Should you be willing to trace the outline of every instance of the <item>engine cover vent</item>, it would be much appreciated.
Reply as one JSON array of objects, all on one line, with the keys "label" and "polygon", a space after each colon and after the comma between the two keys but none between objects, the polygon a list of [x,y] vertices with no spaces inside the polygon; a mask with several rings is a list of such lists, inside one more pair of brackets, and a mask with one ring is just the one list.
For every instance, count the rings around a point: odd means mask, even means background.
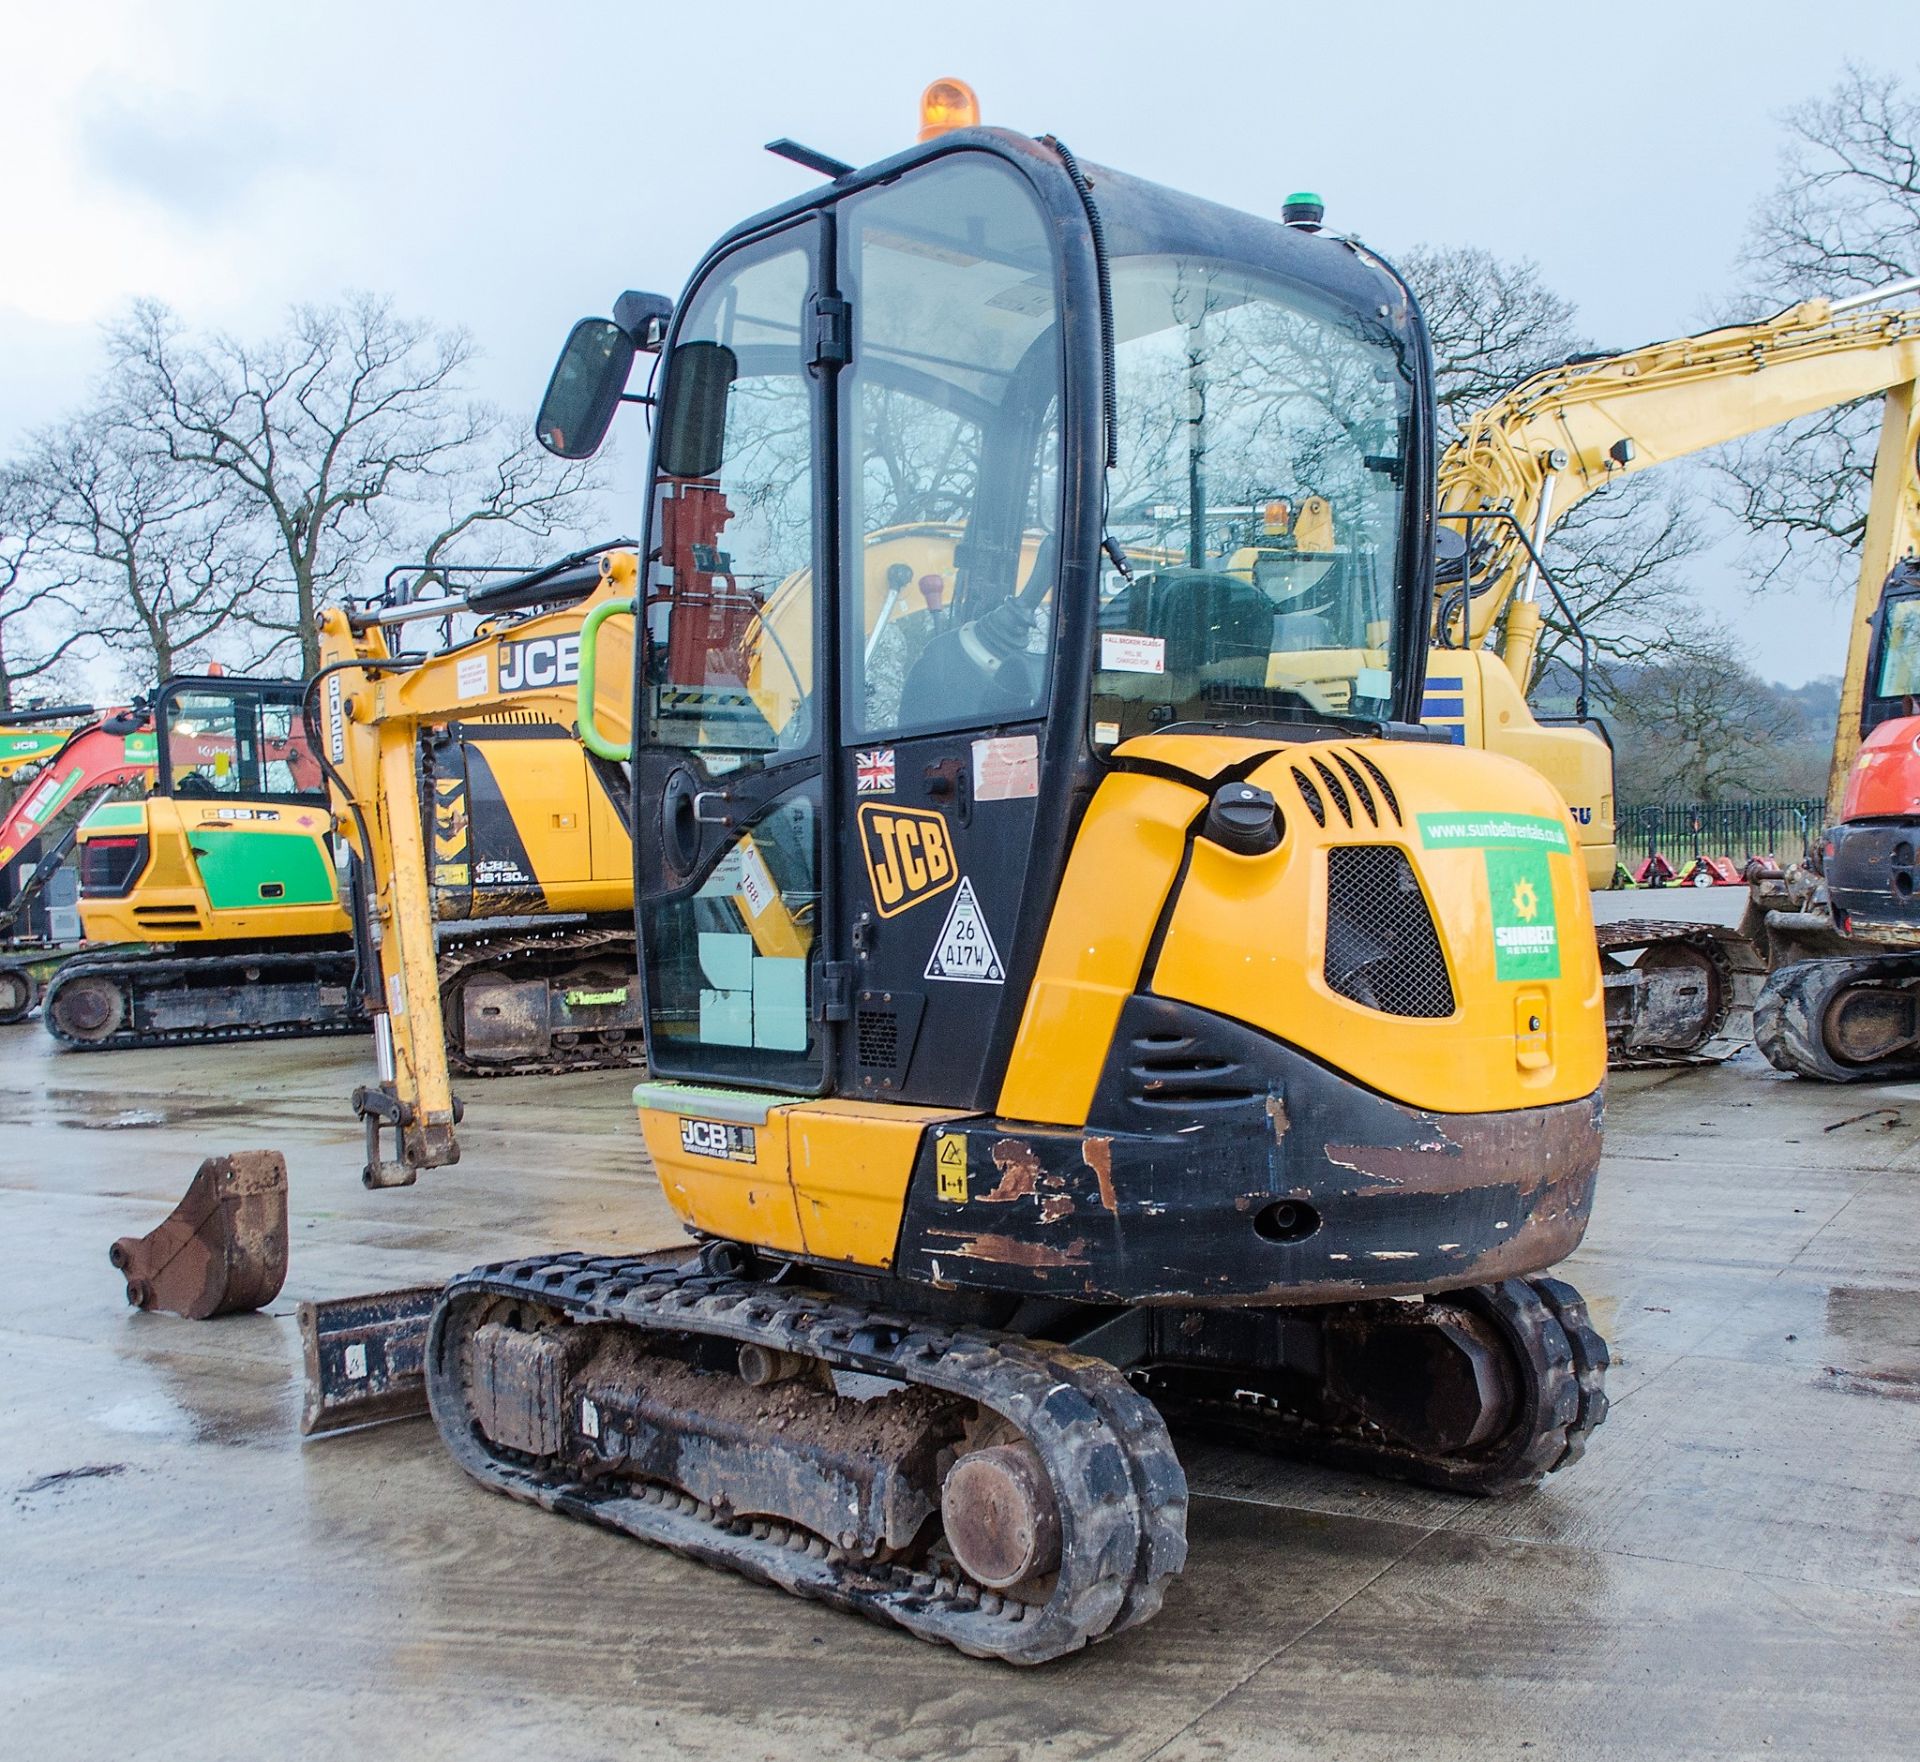
[{"label": "engine cover vent", "polygon": [[1435,1019],[1453,1015],[1455,1004],[1444,953],[1419,882],[1403,851],[1392,845],[1335,846],[1328,851],[1328,919],[1324,975],[1330,989],[1365,1007],[1396,1016]]}]

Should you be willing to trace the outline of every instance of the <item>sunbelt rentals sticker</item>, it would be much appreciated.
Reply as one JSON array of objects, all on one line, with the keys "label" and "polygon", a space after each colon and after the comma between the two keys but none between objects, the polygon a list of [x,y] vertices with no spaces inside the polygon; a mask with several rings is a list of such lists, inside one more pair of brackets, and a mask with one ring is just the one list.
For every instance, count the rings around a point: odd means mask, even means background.
[{"label": "sunbelt rentals sticker", "polygon": [[1560,952],[1549,855],[1570,854],[1571,845],[1563,822],[1551,817],[1491,812],[1419,815],[1422,844],[1429,849],[1481,849],[1487,874],[1495,948],[1496,978],[1502,981],[1547,981],[1560,977]]},{"label": "sunbelt rentals sticker", "polygon": [[1560,962],[1551,875],[1545,853],[1528,850],[1487,849],[1484,853],[1491,900],[1497,978],[1504,981],[1541,981],[1559,978]]}]

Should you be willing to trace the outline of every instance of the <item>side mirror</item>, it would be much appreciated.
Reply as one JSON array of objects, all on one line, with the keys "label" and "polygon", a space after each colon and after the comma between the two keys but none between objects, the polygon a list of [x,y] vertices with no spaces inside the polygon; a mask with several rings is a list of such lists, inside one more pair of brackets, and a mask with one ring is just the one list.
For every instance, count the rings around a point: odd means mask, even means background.
[{"label": "side mirror", "polygon": [[679,343],[666,364],[658,448],[659,469],[668,476],[698,478],[714,476],[723,461],[727,399],[739,367],[733,349],[710,340]]},{"label": "side mirror", "polygon": [[546,450],[572,461],[591,457],[601,445],[627,384],[635,354],[633,338],[611,319],[582,319],[569,334],[540,405],[536,421],[536,436]]}]

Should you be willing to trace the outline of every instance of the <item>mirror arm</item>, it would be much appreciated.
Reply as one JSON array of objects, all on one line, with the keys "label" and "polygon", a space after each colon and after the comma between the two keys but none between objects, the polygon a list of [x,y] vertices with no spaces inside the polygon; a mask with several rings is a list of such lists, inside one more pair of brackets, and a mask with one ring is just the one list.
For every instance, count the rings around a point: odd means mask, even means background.
[{"label": "mirror arm", "polygon": [[635,394],[628,392],[621,392],[619,402],[656,406],[658,401],[656,396],[652,394]]}]

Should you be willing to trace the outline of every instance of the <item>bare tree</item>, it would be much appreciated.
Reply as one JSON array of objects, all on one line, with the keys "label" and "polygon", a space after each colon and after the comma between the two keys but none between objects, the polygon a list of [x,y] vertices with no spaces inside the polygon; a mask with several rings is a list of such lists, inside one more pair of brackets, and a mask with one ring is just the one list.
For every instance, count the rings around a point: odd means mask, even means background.
[{"label": "bare tree", "polygon": [[1545,284],[1537,264],[1528,259],[1504,260],[1479,247],[1421,245],[1396,260],[1420,299],[1434,353],[1442,446],[1456,437],[1465,419],[1535,373],[1560,364],[1592,346],[1576,329],[1576,307]]},{"label": "bare tree", "polygon": [[[1574,621],[1584,630],[1593,655],[1596,689],[1606,696],[1622,669],[1659,657],[1705,655],[1723,650],[1727,636],[1701,616],[1692,599],[1686,566],[1704,543],[1686,483],[1670,471],[1654,476],[1635,475],[1577,504],[1551,531],[1543,556],[1573,615],[1571,620],[1543,593],[1543,627],[1535,658],[1534,683],[1578,664]],[[1576,307],[1548,286],[1531,260],[1506,261],[1480,248],[1419,246],[1397,259],[1421,301],[1433,347],[1443,446],[1455,438],[1469,417],[1536,373],[1561,364],[1592,346],[1578,328]]]},{"label": "bare tree", "polygon": [[[1610,698],[1625,668],[1657,659],[1704,658],[1725,653],[1731,641],[1726,630],[1700,612],[1692,594],[1687,567],[1704,545],[1694,501],[1683,483],[1632,477],[1582,500],[1553,529],[1542,555],[1588,641],[1596,693]],[[1535,679],[1578,667],[1579,649],[1572,623],[1544,593],[1542,629],[1535,656]]]},{"label": "bare tree", "polygon": [[[1746,276],[1737,303],[1742,311],[1876,288],[1920,271],[1920,95],[1895,75],[1852,66],[1828,93],[1788,111],[1779,179],[1755,209],[1743,255]],[[1755,538],[1747,559],[1758,584],[1838,587],[1849,582],[1864,532],[1880,410],[1878,397],[1827,411],[1728,449],[1722,461],[1732,508]]]},{"label": "bare tree", "polygon": [[1800,733],[1801,718],[1735,655],[1689,656],[1640,667],[1621,679],[1615,712],[1624,737],[1620,742],[1619,787],[1621,799],[1707,801],[1782,792],[1781,745]]},{"label": "bare tree", "polygon": [[77,581],[53,551],[47,537],[53,518],[37,485],[15,466],[0,467],[0,713],[13,712],[66,689],[66,674],[88,635],[76,598]]},{"label": "bare tree", "polygon": [[281,333],[258,342],[220,334],[196,339],[164,306],[142,301],[108,335],[122,423],[170,462],[193,470],[260,536],[277,605],[260,621],[297,639],[304,669],[317,663],[316,610],[357,587],[377,558],[445,551],[458,538],[505,530],[545,539],[599,486],[591,468],[537,455],[495,408],[468,397],[464,381],[475,352],[467,333],[397,317],[388,301],[360,294],[338,305],[296,307]]},{"label": "bare tree", "polygon": [[[151,686],[226,647],[231,660],[235,646],[217,639],[237,636],[240,655],[255,660],[274,641],[269,608],[261,606],[270,564],[249,541],[248,522],[205,476],[154,451],[94,409],[37,436],[20,468],[46,513],[43,546],[72,586],[70,595],[105,648],[127,656],[138,684]],[[265,641],[256,632],[264,611],[268,613]]]}]

